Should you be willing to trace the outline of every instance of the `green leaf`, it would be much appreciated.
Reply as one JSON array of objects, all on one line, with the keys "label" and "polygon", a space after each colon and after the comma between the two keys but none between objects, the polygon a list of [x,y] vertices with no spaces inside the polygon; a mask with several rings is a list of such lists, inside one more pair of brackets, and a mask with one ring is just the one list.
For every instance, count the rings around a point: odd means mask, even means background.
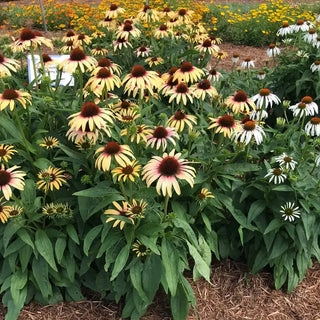
[{"label": "green leaf", "polygon": [[209,282],[210,282],[210,268],[209,266],[201,256],[195,247],[188,241],[187,240],[187,244],[189,249],[190,254],[193,258],[195,262],[195,267],[196,267],[198,272]]},{"label": "green leaf", "polygon": [[21,197],[21,199],[24,205],[28,206],[32,206],[33,205],[36,198],[36,183],[31,179],[26,179],[25,182],[24,190],[20,191]]},{"label": "green leaf", "polygon": [[6,249],[10,241],[13,236],[21,227],[21,225],[16,224],[13,220],[11,223],[7,224],[5,230],[4,228],[3,239],[3,244],[5,249]]},{"label": "green leaf", "polygon": [[67,244],[66,243],[66,238],[62,237],[60,237],[56,240],[55,247],[55,254],[58,262],[60,265],[64,254],[65,249]]},{"label": "green leaf", "polygon": [[37,160],[33,162],[33,165],[41,170],[45,170],[50,167],[55,167],[53,163],[49,160],[46,158],[38,158]]},{"label": "green leaf", "polygon": [[271,189],[274,191],[278,191],[289,192],[295,191],[288,185],[277,185],[279,186],[275,186]]},{"label": "green leaf", "polygon": [[70,224],[68,224],[66,228],[67,233],[72,240],[77,244],[79,245],[80,243],[78,235],[76,230],[74,226]]},{"label": "green leaf", "polygon": [[175,320],[186,320],[189,312],[190,306],[190,302],[189,302],[185,291],[181,284],[179,284],[177,288],[177,290],[176,294],[171,296],[171,307],[173,318]]},{"label": "green leaf", "polygon": [[160,255],[160,252],[156,243],[157,239],[156,237],[154,242],[148,237],[143,235],[139,235],[138,237],[137,235],[137,239],[141,241],[145,246],[151,249],[151,251],[158,255]]},{"label": "green leaf", "polygon": [[84,300],[84,296],[82,294],[80,286],[76,283],[74,283],[66,287],[66,291],[68,295],[69,295],[73,302],[74,301],[79,301]]},{"label": "green leaf", "polygon": [[[209,246],[203,236],[200,233],[199,238],[199,252],[206,264],[210,269],[212,255],[211,252],[211,250]],[[193,270],[193,279],[195,280],[199,279],[201,275],[198,270],[196,265],[195,268]]]},{"label": "green leaf", "polygon": [[248,218],[247,219],[248,223],[252,223],[250,222],[252,221],[261,214],[266,207],[266,204],[264,200],[260,199],[255,201],[251,204],[248,214]]},{"label": "green leaf", "polygon": [[75,151],[60,143],[59,146],[59,148],[65,152],[73,161],[82,165],[85,167],[87,166],[86,160],[85,159],[82,153],[78,152]]},{"label": "green leaf", "polygon": [[47,299],[51,294],[52,296],[52,287],[49,280],[48,273],[48,265],[46,261],[43,258],[39,257],[38,259],[34,258],[32,262],[32,269],[33,275],[42,295]]},{"label": "green leaf", "polygon": [[98,225],[89,231],[85,237],[84,241],[83,248],[84,253],[88,256],[89,254],[89,250],[91,246],[92,243],[95,239],[100,233],[103,227],[103,225]]},{"label": "green leaf", "polygon": [[168,284],[168,286],[173,297],[176,293],[179,276],[179,255],[173,243],[165,238],[163,238],[162,243],[161,249],[162,257],[162,263],[164,267],[165,273],[165,277]]},{"label": "green leaf", "polygon": [[135,288],[138,293],[140,297],[143,301],[147,301],[149,300],[144,291],[142,285],[142,279],[143,265],[139,259],[135,259],[137,260],[132,264],[130,266],[130,276],[133,287]]},{"label": "green leaf", "polygon": [[142,283],[143,289],[148,298],[147,303],[151,304],[158,289],[161,280],[161,276],[162,266],[160,257],[155,255],[148,255],[143,265],[142,278]]},{"label": "green leaf", "polygon": [[115,261],[113,270],[111,275],[111,279],[109,280],[113,281],[119,274],[122,271],[126,264],[128,259],[131,247],[131,243],[129,243],[123,247],[119,253]]},{"label": "green leaf", "polygon": [[23,139],[22,137],[19,129],[16,125],[16,124],[13,120],[9,119],[8,118],[1,115],[0,116],[0,126],[4,128],[7,133],[9,134],[17,140],[22,144],[23,144]]},{"label": "green leaf", "polygon": [[283,254],[288,248],[289,247],[289,243],[279,234],[278,233],[274,242],[271,252],[269,256],[269,260],[275,259],[276,258]]},{"label": "green leaf", "polygon": [[[109,195],[119,195],[119,192],[115,189],[110,187],[111,183],[111,181],[105,181],[98,183],[96,186],[85,190],[83,190],[73,193],[74,196],[88,197],[92,198],[103,197]],[[117,200],[112,200],[115,201]]]},{"label": "green leaf", "polygon": [[173,219],[173,222],[176,227],[179,228],[183,229],[186,234],[188,238],[192,243],[194,246],[198,247],[198,245],[199,245],[195,234],[190,225],[190,224],[183,220],[178,218],[174,218],[176,219]]},{"label": "green leaf", "polygon": [[22,272],[24,272],[27,268],[30,261],[31,256],[33,252],[32,248],[30,246],[26,245],[19,251],[19,254],[20,260]]},{"label": "green leaf", "polygon": [[34,244],[33,239],[32,241],[30,234],[25,230],[27,229],[20,229],[17,233],[17,234],[20,238],[21,240],[27,244],[34,250]]},{"label": "green leaf", "polygon": [[265,235],[271,232],[271,231],[278,230],[283,226],[283,221],[282,221],[278,219],[273,219],[266,228],[264,232]]},{"label": "green leaf", "polygon": [[261,248],[257,254],[254,261],[251,272],[253,273],[257,273],[258,272],[264,267],[268,264],[267,252],[265,248]]},{"label": "green leaf", "polygon": [[15,272],[14,272],[11,278],[11,283],[10,290],[12,298],[15,304],[15,305],[19,306],[21,304],[21,300],[23,300],[23,302],[23,304],[26,297],[26,295],[24,296],[24,300],[22,295],[21,297],[22,291],[22,289],[26,286],[28,279],[28,273],[26,272],[17,271]]},{"label": "green leaf", "polygon": [[240,239],[240,240],[242,247],[244,245],[243,232],[243,228],[244,227],[240,226],[239,225],[238,232]]},{"label": "green leaf", "polygon": [[39,229],[36,231],[35,238],[35,244],[36,248],[42,257],[47,261],[51,268],[58,272],[58,271],[54,258],[53,247],[51,242],[47,234],[43,230]]}]

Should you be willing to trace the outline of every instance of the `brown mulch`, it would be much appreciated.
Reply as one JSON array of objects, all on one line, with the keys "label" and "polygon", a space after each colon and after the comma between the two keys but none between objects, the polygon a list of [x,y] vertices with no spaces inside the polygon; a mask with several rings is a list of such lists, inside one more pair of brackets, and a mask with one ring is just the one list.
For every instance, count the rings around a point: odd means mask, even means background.
[{"label": "brown mulch", "polygon": [[[320,320],[320,263],[316,262],[308,272],[305,278],[292,293],[288,294],[281,290],[279,291],[274,290],[272,277],[271,273],[263,272],[257,275],[252,275],[247,267],[243,264],[228,260],[221,262],[215,262],[212,267],[211,285],[202,279],[192,284],[197,298],[197,312],[199,320]],[[32,303],[24,308],[20,315],[18,320],[121,320],[121,306],[99,301],[85,301],[81,302],[62,303],[49,306],[42,306],[36,303]],[[159,294],[152,306],[148,309],[148,313],[140,320],[172,320],[169,309],[168,302],[164,294]],[[191,311],[187,320],[197,320],[195,314]],[[5,311],[0,305],[0,319],[4,319]]]}]

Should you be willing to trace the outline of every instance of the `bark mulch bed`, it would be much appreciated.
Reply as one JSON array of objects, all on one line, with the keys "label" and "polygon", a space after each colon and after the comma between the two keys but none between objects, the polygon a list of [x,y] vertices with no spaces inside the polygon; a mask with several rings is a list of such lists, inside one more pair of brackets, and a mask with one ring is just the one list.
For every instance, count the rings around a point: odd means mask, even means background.
[{"label": "bark mulch bed", "polygon": [[[288,294],[282,290],[276,291],[273,286],[272,274],[265,272],[253,276],[247,267],[243,264],[228,260],[221,262],[215,262],[212,267],[212,273],[211,284],[201,280],[192,284],[197,298],[197,311],[199,320],[320,320],[320,263],[316,262],[308,272],[305,278],[292,293]],[[62,303],[49,306],[42,306],[36,303],[32,303],[24,308],[18,320],[121,320],[121,305],[97,301],[89,301]],[[171,320],[168,302],[165,296],[160,293],[146,315],[140,320]],[[187,320],[197,320],[192,310]],[[4,318],[5,311],[0,305],[0,319]]]}]

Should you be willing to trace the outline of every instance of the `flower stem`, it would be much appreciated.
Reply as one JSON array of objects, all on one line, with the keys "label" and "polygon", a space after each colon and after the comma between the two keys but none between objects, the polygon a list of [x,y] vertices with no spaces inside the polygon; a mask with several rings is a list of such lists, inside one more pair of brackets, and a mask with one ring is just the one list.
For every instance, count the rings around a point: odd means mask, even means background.
[{"label": "flower stem", "polygon": [[124,186],[123,182],[120,180],[119,182],[123,196],[127,199],[125,200],[128,201],[128,197],[125,189]]},{"label": "flower stem", "polygon": [[34,49],[32,45],[30,48],[30,50],[31,56],[33,68],[35,78],[36,90],[37,92],[39,89],[38,84],[39,86],[39,82],[36,66],[34,53]]},{"label": "flower stem", "polygon": [[164,217],[168,216],[167,215],[168,207],[169,200],[169,196],[167,193],[165,197],[164,210]]}]

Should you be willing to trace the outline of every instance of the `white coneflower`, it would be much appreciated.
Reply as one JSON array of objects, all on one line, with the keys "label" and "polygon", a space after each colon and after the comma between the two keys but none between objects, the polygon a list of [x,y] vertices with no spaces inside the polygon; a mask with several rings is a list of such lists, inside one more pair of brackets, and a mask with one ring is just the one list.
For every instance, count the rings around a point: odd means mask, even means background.
[{"label": "white coneflower", "polygon": [[316,166],[320,166],[320,154],[318,154],[315,159],[315,162]]},{"label": "white coneflower", "polygon": [[265,79],[266,75],[264,71],[259,71],[257,77],[260,81],[261,80]]},{"label": "white coneflower", "polygon": [[278,30],[277,34],[281,36],[285,36],[289,34],[293,33],[293,29],[291,25],[286,21],[284,21],[282,27]]},{"label": "white coneflower", "polygon": [[255,66],[253,59],[252,61],[251,58],[247,57],[248,58],[245,58],[241,65],[241,68],[244,69],[254,68]]},{"label": "white coneflower", "polygon": [[239,54],[235,53],[234,53],[232,57],[232,61],[235,65],[239,60]]},{"label": "white coneflower", "polygon": [[314,72],[320,72],[320,61],[318,60],[316,60],[310,67],[311,71]]},{"label": "white coneflower", "polygon": [[300,102],[294,105],[289,107],[289,111],[290,109],[292,111],[294,116],[299,116],[300,118],[304,116],[313,116],[318,113],[318,106],[315,102],[314,103],[312,98],[308,96],[305,96]]},{"label": "white coneflower", "polygon": [[255,121],[249,120],[239,126],[241,127],[236,131],[233,134],[233,139],[238,142],[244,143],[245,145],[249,144],[252,140],[253,137],[255,141],[258,145],[262,143],[264,136],[265,138],[265,133],[262,128],[258,125],[257,125]]},{"label": "white coneflower", "polygon": [[294,218],[300,218],[301,212],[300,214],[299,208],[298,206],[294,206],[296,205],[292,202],[286,202],[284,206],[281,206],[281,208],[280,212],[285,221],[288,220],[291,222],[292,222],[296,219]]},{"label": "white coneflower", "polygon": [[275,158],[275,160],[279,163],[280,167],[285,167],[285,169],[289,169],[294,170],[297,163],[297,162],[292,159],[293,158],[289,156],[285,153],[282,153],[281,155]]},{"label": "white coneflower", "polygon": [[310,29],[307,34],[304,35],[303,40],[304,40],[309,43],[313,43],[318,40],[317,39],[318,36],[315,29]]},{"label": "white coneflower", "polygon": [[320,136],[320,118],[318,117],[312,117],[309,122],[308,121],[305,127],[305,132],[310,136]]},{"label": "white coneflower", "polygon": [[261,120],[268,118],[268,114],[267,111],[263,110],[259,108],[257,109],[252,111],[249,116],[250,116],[250,119],[258,121]]},{"label": "white coneflower", "polygon": [[207,77],[208,80],[214,82],[219,80],[221,76],[222,77],[223,77],[221,73],[216,70],[217,69],[211,68],[213,69],[207,70],[205,68],[205,70]]},{"label": "white coneflower", "polygon": [[294,26],[293,24],[292,26],[293,32],[297,32],[302,31],[304,32],[309,30],[312,25],[308,23],[301,19],[299,19]]},{"label": "white coneflower", "polygon": [[259,108],[266,108],[271,107],[275,104],[277,105],[281,103],[281,101],[276,95],[271,93],[269,89],[264,88],[259,91],[259,94],[255,95],[256,96],[251,97],[251,100],[255,102],[256,106]]},{"label": "white coneflower", "polygon": [[270,44],[268,50],[267,48],[267,53],[268,57],[274,57],[280,54],[281,51],[280,50],[275,44]]},{"label": "white coneflower", "polygon": [[286,176],[281,168],[272,168],[267,170],[269,171],[268,172],[266,176],[265,174],[265,178],[269,178],[269,183],[272,182],[275,184],[279,184],[284,182],[286,180],[287,176]]},{"label": "white coneflower", "polygon": [[312,42],[312,46],[316,48],[320,48],[320,37],[317,37],[316,40],[315,40]]}]

